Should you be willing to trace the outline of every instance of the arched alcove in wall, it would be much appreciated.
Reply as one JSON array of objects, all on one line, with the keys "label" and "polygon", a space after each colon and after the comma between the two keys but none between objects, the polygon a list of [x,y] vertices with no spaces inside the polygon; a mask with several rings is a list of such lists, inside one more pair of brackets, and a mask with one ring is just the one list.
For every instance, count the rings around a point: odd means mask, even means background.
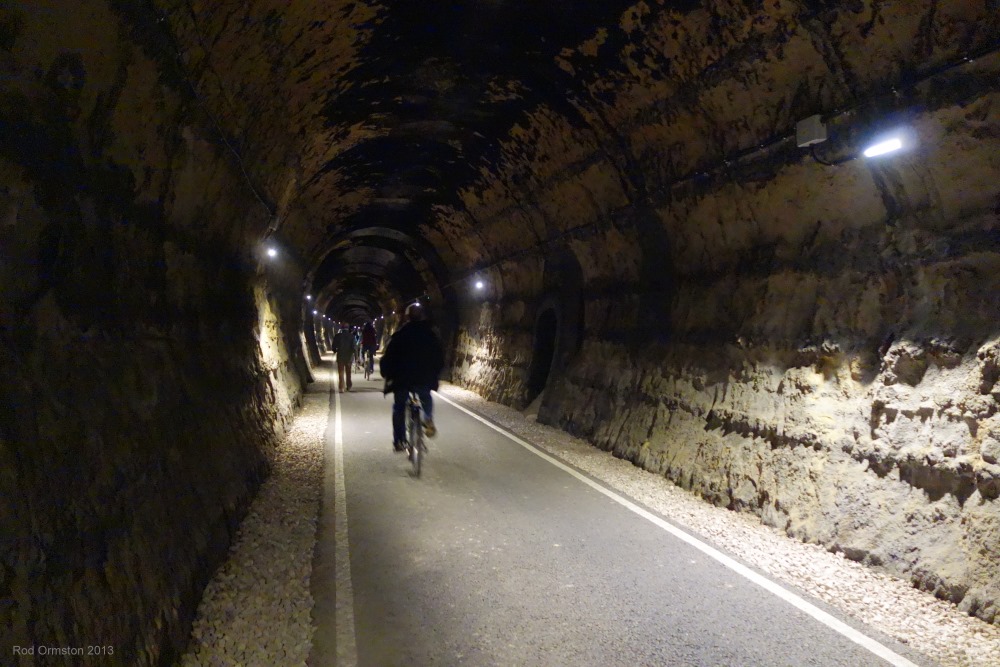
[{"label": "arched alcove in wall", "polygon": [[544,391],[554,361],[559,325],[554,308],[550,307],[543,310],[538,316],[535,327],[532,357],[526,385],[526,403],[531,403]]},{"label": "arched alcove in wall", "polygon": [[565,370],[579,351],[585,334],[584,325],[585,306],[584,295],[584,280],[582,268],[575,254],[568,247],[560,247],[550,254],[545,261],[543,281],[544,296],[541,303],[543,308],[550,304],[556,309],[560,325],[556,342],[554,369],[557,373]]},{"label": "arched alcove in wall", "polygon": [[542,395],[547,386],[558,383],[580,348],[584,335],[584,318],[583,273],[576,256],[567,248],[561,247],[547,257],[544,265],[543,282],[543,296],[537,309],[532,334],[532,355],[526,375],[524,403],[529,404]]}]

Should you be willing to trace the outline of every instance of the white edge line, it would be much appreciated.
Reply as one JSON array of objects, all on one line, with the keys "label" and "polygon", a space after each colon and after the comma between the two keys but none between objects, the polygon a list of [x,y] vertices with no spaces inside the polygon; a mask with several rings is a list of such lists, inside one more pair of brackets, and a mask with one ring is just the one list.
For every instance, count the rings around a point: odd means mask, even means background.
[{"label": "white edge line", "polygon": [[566,472],[664,530],[773,594],[896,667],[915,667],[919,666],[880,643],[848,625],[773,581],[761,575],[702,541],[678,528],[546,453],[474,412],[439,394],[443,400],[493,429],[538,456]]},{"label": "white edge line", "polygon": [[331,371],[331,384],[335,397],[334,465],[335,469],[335,548],[334,557],[335,579],[335,597],[336,657],[338,667],[354,667],[358,662],[355,630],[353,585],[351,576],[346,497],[343,457],[343,440],[341,402],[339,392],[333,380]]}]

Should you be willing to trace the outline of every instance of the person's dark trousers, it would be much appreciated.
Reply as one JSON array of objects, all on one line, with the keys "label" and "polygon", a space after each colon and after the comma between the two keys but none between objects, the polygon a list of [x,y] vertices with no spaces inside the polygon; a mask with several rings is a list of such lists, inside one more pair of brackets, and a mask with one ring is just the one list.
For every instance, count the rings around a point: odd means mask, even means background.
[{"label": "person's dark trousers", "polygon": [[[393,425],[393,439],[394,443],[406,442],[407,438],[405,430],[405,413],[409,390],[405,389],[394,389],[394,402],[392,415]],[[428,420],[432,419],[433,409],[433,404],[431,394],[431,390],[427,388],[414,388],[421,402],[424,414],[424,420]]]},{"label": "person's dark trousers", "polygon": [[[350,357],[346,357],[346,362],[342,362],[339,356],[337,362],[339,383],[338,385],[340,394],[346,390],[350,391],[352,387],[351,370],[351,362]],[[346,385],[345,382],[345,375],[346,377]]]}]

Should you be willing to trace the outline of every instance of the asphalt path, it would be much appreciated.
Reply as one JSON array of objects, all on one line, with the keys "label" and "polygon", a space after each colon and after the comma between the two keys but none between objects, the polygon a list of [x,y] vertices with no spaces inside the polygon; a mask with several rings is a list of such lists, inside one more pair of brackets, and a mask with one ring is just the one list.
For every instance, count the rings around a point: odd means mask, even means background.
[{"label": "asphalt path", "polygon": [[440,435],[431,441],[421,477],[415,477],[404,455],[391,450],[391,397],[382,398],[380,383],[355,379],[354,391],[331,396],[331,419],[327,433],[326,482],[312,580],[315,632],[311,666],[476,665],[696,665],[725,666],[774,665],[803,666],[928,665],[927,659],[800,593],[772,583],[742,564],[729,564],[701,536],[693,536],[563,464],[533,453],[531,444],[516,441],[435,395],[435,419]]}]

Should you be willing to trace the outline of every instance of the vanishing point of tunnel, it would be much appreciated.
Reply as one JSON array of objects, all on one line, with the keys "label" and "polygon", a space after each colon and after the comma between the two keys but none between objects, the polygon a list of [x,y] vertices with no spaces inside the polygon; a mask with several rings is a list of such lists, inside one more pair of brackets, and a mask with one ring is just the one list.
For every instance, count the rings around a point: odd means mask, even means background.
[{"label": "vanishing point of tunnel", "polygon": [[11,646],[121,646],[116,664],[169,664],[184,652],[202,591],[220,564],[310,386],[319,379],[334,328],[376,322],[383,346],[412,302],[424,305],[446,348],[445,381],[521,411],[664,478],[704,499],[909,583],[990,624],[1000,619],[1000,8],[996,0],[457,0],[14,0],[0,4],[0,665],[12,660]]}]

